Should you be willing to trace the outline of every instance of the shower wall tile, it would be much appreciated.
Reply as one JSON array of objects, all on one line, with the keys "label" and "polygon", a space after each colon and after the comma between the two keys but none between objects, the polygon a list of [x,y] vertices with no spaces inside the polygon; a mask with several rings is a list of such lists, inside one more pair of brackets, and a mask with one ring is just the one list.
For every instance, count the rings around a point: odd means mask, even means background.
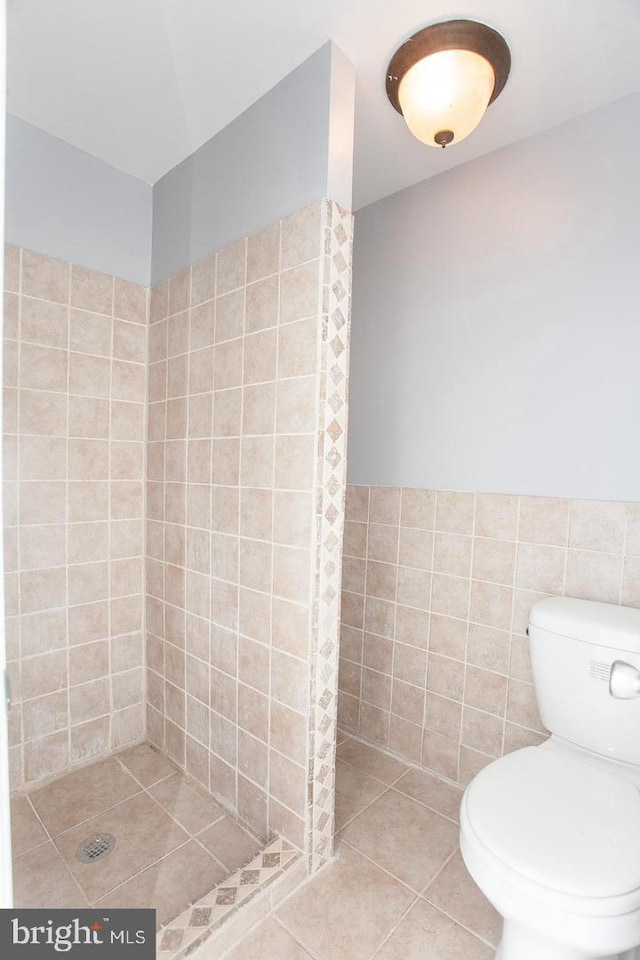
[{"label": "shower wall tile", "polygon": [[350,272],[351,216],[329,202],[318,203],[224,249],[152,290],[150,300],[147,492],[147,727],[149,736],[195,779],[233,808],[263,837],[278,832],[307,853],[310,870],[319,867],[330,853],[333,831],[333,752],[335,748],[338,630],[343,511]]},{"label": "shower wall tile", "polygon": [[18,248],[6,247],[5,382],[11,390],[4,408],[5,474],[9,484],[5,498],[5,536],[9,576],[7,635],[12,687],[12,787],[21,788],[79,765],[143,736],[142,611],[144,408],[148,293],[143,287]]},{"label": "shower wall tile", "polygon": [[538,742],[546,736],[536,706],[526,632],[529,612],[535,602],[547,595],[562,595],[640,606],[640,571],[637,558],[639,504],[358,486],[347,486],[344,544],[339,715],[341,727],[409,760],[465,784],[482,766],[509,751]]}]

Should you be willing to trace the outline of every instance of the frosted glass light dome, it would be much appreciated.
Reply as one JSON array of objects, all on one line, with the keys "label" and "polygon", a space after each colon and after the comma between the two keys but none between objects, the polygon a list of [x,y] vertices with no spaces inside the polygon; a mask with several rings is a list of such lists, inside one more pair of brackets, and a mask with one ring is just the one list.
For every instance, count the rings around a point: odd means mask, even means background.
[{"label": "frosted glass light dome", "polygon": [[463,141],[478,125],[488,107],[501,93],[508,79],[511,65],[511,54],[506,41],[496,30],[481,22],[461,19],[435,23],[418,31],[398,47],[388,64],[386,76],[386,92],[392,106],[401,115],[416,138],[427,145],[443,147]]},{"label": "frosted glass light dome", "polygon": [[437,134],[450,131],[454,136],[446,138],[446,142],[458,143],[465,138],[476,128],[485,112],[493,93],[496,80],[492,65],[481,55],[472,51],[451,49],[435,53],[420,60],[406,72],[398,88],[398,98],[404,118],[411,131],[421,142],[436,147],[446,145],[435,139]]}]

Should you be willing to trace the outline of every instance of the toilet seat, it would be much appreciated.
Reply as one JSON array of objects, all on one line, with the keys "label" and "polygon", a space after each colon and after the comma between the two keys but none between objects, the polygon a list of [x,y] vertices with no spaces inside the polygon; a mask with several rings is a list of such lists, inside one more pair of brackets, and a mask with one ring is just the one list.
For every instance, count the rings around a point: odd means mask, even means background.
[{"label": "toilet seat", "polygon": [[640,792],[631,782],[583,762],[537,747],[528,747],[510,754],[484,768],[468,787],[465,796],[465,821],[479,843],[507,869],[539,887],[573,898],[622,898],[640,891]]}]

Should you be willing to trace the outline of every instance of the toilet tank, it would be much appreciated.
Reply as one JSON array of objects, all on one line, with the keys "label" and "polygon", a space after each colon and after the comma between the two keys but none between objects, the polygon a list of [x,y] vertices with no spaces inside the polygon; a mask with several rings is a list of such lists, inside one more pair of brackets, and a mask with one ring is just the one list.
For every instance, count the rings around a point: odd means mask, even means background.
[{"label": "toilet tank", "polygon": [[532,607],[529,620],[529,634],[534,683],[542,723],[554,735],[599,755],[640,766],[640,609],[564,597],[554,597],[541,600]]}]

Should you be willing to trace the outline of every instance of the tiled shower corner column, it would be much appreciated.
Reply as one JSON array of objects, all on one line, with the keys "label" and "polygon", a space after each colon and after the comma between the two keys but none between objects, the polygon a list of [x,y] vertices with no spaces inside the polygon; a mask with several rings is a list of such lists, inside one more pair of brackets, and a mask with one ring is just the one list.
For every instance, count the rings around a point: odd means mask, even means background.
[{"label": "tiled shower corner column", "polygon": [[312,636],[310,705],[311,709],[309,806],[307,851],[309,856],[309,873],[319,869],[332,854],[334,829],[335,753],[337,722],[337,688],[340,623],[340,605],[346,474],[346,442],[347,438],[352,215],[330,201],[325,207],[325,246],[322,325],[320,333],[319,423],[317,455],[316,499],[317,507]]},{"label": "tiled shower corner column", "polygon": [[148,731],[154,742],[265,837],[278,833],[310,854],[319,846],[324,857],[330,849],[337,673],[338,597],[340,589],[343,510],[351,218],[329,202],[314,204],[192,266],[152,290],[150,332],[148,499]]}]

